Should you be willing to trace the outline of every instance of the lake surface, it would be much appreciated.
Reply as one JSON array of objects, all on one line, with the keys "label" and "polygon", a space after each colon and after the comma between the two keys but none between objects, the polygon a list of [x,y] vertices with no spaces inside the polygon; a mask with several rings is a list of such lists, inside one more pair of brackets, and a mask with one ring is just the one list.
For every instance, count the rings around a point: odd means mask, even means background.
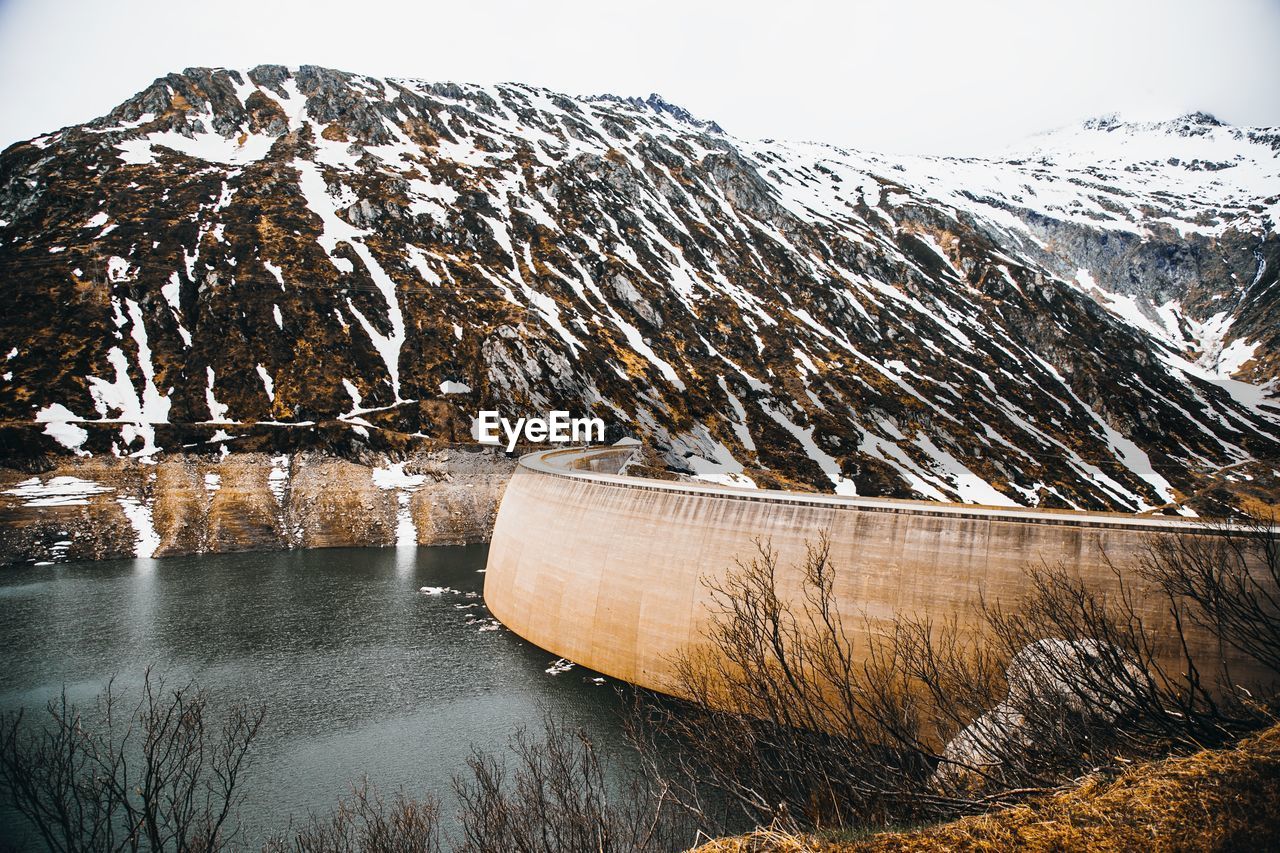
[{"label": "lake surface", "polygon": [[[615,756],[624,755],[613,682],[597,683],[598,674],[577,667],[553,676],[545,672],[556,657],[495,626],[480,602],[487,546],[381,549],[342,549],[199,556],[7,569],[0,576],[0,710],[41,706],[65,687],[71,699],[89,704],[111,677],[134,696],[148,664],[174,685],[194,676],[219,707],[241,698],[268,703],[269,713],[247,778],[242,841],[253,844],[311,811],[325,812],[365,774],[384,791],[433,792],[450,797],[450,775],[462,769],[472,746],[500,750],[521,723],[539,733],[544,708],[583,728]],[[13,814],[0,810],[0,838],[19,839]],[[420,587],[448,588],[439,594],[421,593]]]}]

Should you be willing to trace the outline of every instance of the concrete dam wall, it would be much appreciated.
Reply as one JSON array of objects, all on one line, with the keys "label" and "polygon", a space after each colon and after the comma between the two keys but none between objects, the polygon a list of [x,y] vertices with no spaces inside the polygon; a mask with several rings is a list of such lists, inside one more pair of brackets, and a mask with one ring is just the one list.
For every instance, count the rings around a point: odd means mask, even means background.
[{"label": "concrete dam wall", "polygon": [[[1129,567],[1151,537],[1206,532],[1204,525],[1181,519],[1067,511],[1044,511],[802,494],[641,479],[617,474],[631,448],[552,450],[521,458],[498,511],[488,562],[484,596],[491,613],[518,635],[551,652],[601,672],[651,689],[672,692],[672,656],[686,646],[702,642],[710,595],[701,578],[721,575],[755,554],[755,538],[768,539],[779,556],[779,581],[784,599],[800,595],[805,544],[824,530],[830,539],[837,601],[855,644],[900,613],[971,619],[980,590],[987,599],[1015,603],[1025,591],[1025,566],[1064,563],[1101,588],[1115,587],[1115,579],[1103,555],[1118,567]],[[1143,619],[1158,630],[1172,625],[1163,599],[1141,602]],[[1205,662],[1221,660],[1224,653],[1208,635],[1194,635],[1192,653]],[[1159,630],[1169,643],[1158,652],[1176,666],[1181,654],[1172,631]]]}]

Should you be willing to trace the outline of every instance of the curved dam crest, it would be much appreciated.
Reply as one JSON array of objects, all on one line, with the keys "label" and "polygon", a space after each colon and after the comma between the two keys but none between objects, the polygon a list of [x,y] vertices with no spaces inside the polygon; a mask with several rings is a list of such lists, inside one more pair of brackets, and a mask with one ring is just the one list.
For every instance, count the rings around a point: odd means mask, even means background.
[{"label": "curved dam crest", "polygon": [[[768,540],[777,554],[779,592],[786,601],[800,598],[806,544],[826,531],[835,568],[834,594],[856,649],[901,613],[973,621],[976,598],[1013,602],[1024,594],[1027,565],[1065,563],[1100,590],[1116,587],[1112,566],[1127,571],[1152,537],[1212,531],[1206,523],[1174,518],[826,496],[642,479],[618,474],[633,450],[629,447],[546,450],[522,457],[500,504],[488,558],[483,598],[493,615],[519,636],[555,654],[614,677],[657,691],[673,692],[673,655],[704,640],[711,596],[702,579],[721,575],[755,554],[755,540]],[[1174,664],[1182,658],[1165,601],[1154,597],[1139,602],[1139,613],[1157,634],[1157,654]],[[1197,660],[1243,666],[1206,633],[1192,632],[1190,650]]]}]

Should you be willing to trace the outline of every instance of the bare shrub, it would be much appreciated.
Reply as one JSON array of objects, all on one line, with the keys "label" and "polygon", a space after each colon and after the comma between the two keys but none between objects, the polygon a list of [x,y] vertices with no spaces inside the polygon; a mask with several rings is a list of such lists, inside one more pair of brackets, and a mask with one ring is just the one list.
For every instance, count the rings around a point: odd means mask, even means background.
[{"label": "bare shrub", "polygon": [[191,682],[172,690],[147,670],[139,699],[130,709],[111,683],[88,712],[68,702],[65,694],[48,704],[44,720],[30,719],[23,710],[0,715],[0,791],[51,851],[227,850],[239,829],[231,820],[243,799],[239,786],[247,755],[265,717],[265,707],[233,706],[220,726],[208,724],[208,696]]},{"label": "bare shrub", "polygon": [[897,810],[903,792],[920,789],[932,768],[920,749],[922,717],[914,711],[909,685],[893,665],[891,644],[872,650],[857,649],[834,603],[832,566],[825,536],[808,548],[803,568],[802,601],[792,607],[779,594],[777,555],[767,543],[758,543],[757,557],[741,563],[722,581],[708,581],[713,612],[705,649],[693,649],[675,661],[677,691],[690,702],[643,701],[630,728],[653,778],[661,780],[710,834],[754,825],[840,827],[884,819]]},{"label": "bare shrub", "polygon": [[440,811],[438,800],[430,796],[420,801],[398,792],[389,802],[365,780],[352,788],[352,796],[340,800],[333,812],[324,816],[312,815],[299,829],[273,837],[263,847],[264,853],[376,853],[437,853],[441,850]]},{"label": "bare shrub", "polygon": [[[171,691],[148,671],[138,703],[122,710],[122,697],[110,684],[90,712],[83,712],[64,697],[48,704],[49,719],[40,727],[21,711],[0,717],[0,790],[32,827],[50,851],[219,851],[233,848],[238,832],[233,817],[244,799],[239,786],[247,755],[264,719],[265,708],[232,707],[221,729],[208,726],[208,696],[192,684]],[[392,850],[438,853],[447,841],[466,851],[661,851],[687,848],[696,836],[667,795],[637,775],[630,784],[611,784],[608,763],[585,733],[547,716],[540,737],[519,729],[507,754],[475,751],[454,782],[459,801],[460,838],[445,839],[440,802],[433,794],[417,800],[399,792],[388,799],[365,779],[329,813],[312,815],[298,826],[269,838],[262,849],[268,853],[379,853]]]},{"label": "bare shrub", "polygon": [[[971,622],[899,614],[887,630],[859,632],[866,639],[857,644],[835,605],[833,564],[825,535],[806,548],[800,592],[787,602],[780,592],[778,558],[768,543],[757,543],[757,555],[719,581],[708,581],[713,610],[705,648],[689,650],[675,662],[677,691],[692,702],[643,701],[631,721],[632,736],[644,755],[647,771],[711,832],[761,825],[803,828],[856,828],[985,810],[1061,786],[1092,769],[1175,749],[1225,744],[1273,719],[1258,694],[1221,677],[1220,660],[1197,660],[1188,632],[1208,632],[1264,665],[1273,664],[1276,650],[1276,532],[1230,528],[1211,536],[1152,542],[1138,579],[1156,582],[1146,589],[1117,570],[1107,591],[1092,587],[1063,567],[1029,567],[1026,592],[1017,602],[975,602]],[[1167,600],[1174,631],[1157,632],[1143,620],[1141,601]]]},{"label": "bare shrub", "polygon": [[[1110,592],[1094,589],[1064,567],[1027,569],[1028,594],[1011,608],[984,602],[985,643],[1010,658],[1007,697],[994,710],[1011,725],[989,725],[977,752],[989,755],[994,774],[1001,779],[1045,781],[1108,761],[1109,755],[1150,756],[1176,749],[1221,746],[1274,720],[1277,677],[1280,672],[1280,540],[1273,522],[1243,522],[1210,526],[1204,534],[1152,537],[1129,578],[1116,566]],[[1140,616],[1139,601],[1165,600],[1172,630],[1156,631]],[[1253,662],[1250,672],[1270,672],[1256,683],[1245,683],[1225,663],[1229,657]],[[1193,652],[1192,634],[1217,641],[1218,653]],[[969,736],[985,733],[972,727]]]},{"label": "bare shrub", "polygon": [[1237,521],[1219,526],[1211,536],[1166,538],[1150,544],[1139,565],[1143,575],[1158,585],[1175,605],[1184,606],[1191,619],[1228,645],[1280,674],[1280,532],[1275,518]]},{"label": "bare shrub", "polygon": [[586,734],[547,715],[544,736],[537,740],[520,728],[510,744],[515,767],[493,754],[476,751],[468,761],[469,773],[454,776],[454,785],[460,804],[462,838],[456,849],[478,853],[593,853],[684,849],[694,840],[688,825],[671,806],[664,790],[649,787],[644,779],[636,778],[631,785],[612,789],[606,777],[607,762]]}]

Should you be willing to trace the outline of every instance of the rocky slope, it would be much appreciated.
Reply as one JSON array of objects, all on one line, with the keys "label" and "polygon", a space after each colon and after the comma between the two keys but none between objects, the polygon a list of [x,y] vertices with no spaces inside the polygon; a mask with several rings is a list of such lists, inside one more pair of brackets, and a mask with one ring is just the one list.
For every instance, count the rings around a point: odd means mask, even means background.
[{"label": "rocky slope", "polygon": [[356,546],[467,544],[489,540],[499,499],[515,462],[481,447],[477,451],[442,450],[413,454],[401,462],[353,461],[322,453],[205,455],[165,454],[148,462],[110,456],[66,460],[36,474],[0,468],[0,565],[252,550]]},{"label": "rocky slope", "polygon": [[487,87],[377,79],[314,67],[260,66],[251,70],[193,69],[167,76],[99,119],[9,147],[0,157],[0,274],[7,308],[0,319],[0,452],[19,468],[74,454],[102,465],[163,460],[179,452],[403,454],[466,439],[476,410],[495,407],[511,417],[558,408],[593,414],[647,442],[670,468],[721,481],[887,496],[1139,511],[1161,508],[1217,513],[1278,503],[1280,299],[1280,131],[1225,126],[1202,114],[1145,126],[1106,118],[1040,138],[1027,148],[990,160],[884,156],[814,144],[740,140],[660,99],[574,98],[518,84]]},{"label": "rocky slope", "polygon": [[1280,795],[1280,726],[1273,726],[1226,749],[1211,750],[1135,764],[1117,776],[1097,772],[1082,779],[1076,787],[1020,805],[923,828],[873,833],[857,839],[795,835],[772,829],[760,829],[748,835],[715,840],[693,849],[692,853],[948,853],[955,851],[1025,850],[1121,851],[1248,850],[1274,849],[1280,841],[1280,814],[1271,806]]}]

